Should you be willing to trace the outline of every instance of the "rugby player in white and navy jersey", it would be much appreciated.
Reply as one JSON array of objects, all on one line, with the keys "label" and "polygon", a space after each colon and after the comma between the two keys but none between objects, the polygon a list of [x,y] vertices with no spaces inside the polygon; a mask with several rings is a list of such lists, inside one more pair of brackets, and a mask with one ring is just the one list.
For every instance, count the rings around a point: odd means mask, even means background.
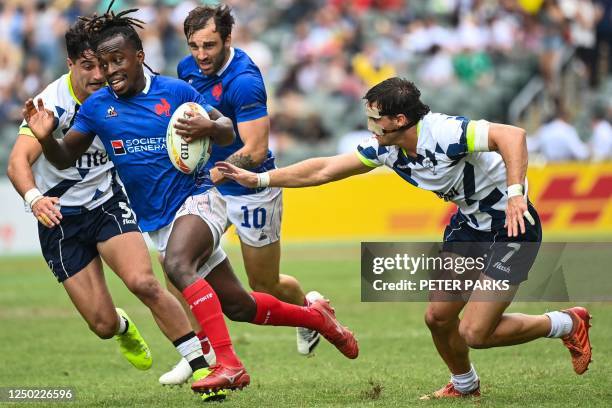
[{"label": "rugby player in white and navy jersey", "polygon": [[[541,239],[541,226],[536,210],[529,202],[525,191],[527,163],[526,136],[524,130],[516,127],[429,112],[429,107],[420,101],[420,92],[413,83],[401,78],[392,78],[375,85],[365,96],[369,130],[373,132],[373,137],[359,145],[356,152],[332,157],[310,159],[287,167],[256,174],[224,162],[216,164],[224,175],[248,187],[301,187],[319,185],[364,173],[381,166],[387,166],[412,185],[435,193],[441,198],[456,204],[458,209],[444,233],[444,251],[451,254],[489,257],[479,281],[508,279],[509,289],[502,300],[492,301],[491,296],[499,293],[475,290],[458,300],[430,301],[425,317],[437,350],[451,372],[451,381],[443,388],[422,398],[442,398],[480,395],[480,381],[468,356],[470,348],[485,348],[514,345],[545,337],[561,338],[571,354],[574,369],[579,375],[586,371],[592,355],[588,333],[590,315],[586,309],[579,307],[539,315],[509,314],[504,313],[520,283],[527,279],[527,273],[535,260]],[[460,252],[461,243],[468,243],[476,250],[469,254]],[[508,259],[508,251],[495,251],[499,245],[513,248],[514,254]],[[430,293],[432,299],[441,299],[440,293]]]},{"label": "rugby player in white and navy jersey", "polygon": [[[172,341],[190,337],[194,348],[199,348],[199,358],[205,366],[200,344],[190,327],[188,319],[176,298],[164,289],[154,276],[148,250],[129,203],[121,187],[117,182],[113,166],[100,139],[96,137],[91,145],[72,166],[60,171],[42,155],[42,147],[24,120],[9,160],[8,174],[16,190],[24,199],[38,221],[39,236],[43,255],[55,277],[64,287],[73,304],[95,334],[104,340],[115,336],[125,357],[136,367],[143,370],[151,367],[152,361],[150,350],[134,324],[123,310],[115,308],[104,278],[102,258],[126,285],[151,311],[164,334]],[[77,112],[85,100],[96,91],[104,87],[106,81],[98,60],[92,50],[82,23],[76,23],[66,34],[69,72],[52,83],[35,99],[51,109],[54,120],[53,138],[62,139],[72,126]]]}]

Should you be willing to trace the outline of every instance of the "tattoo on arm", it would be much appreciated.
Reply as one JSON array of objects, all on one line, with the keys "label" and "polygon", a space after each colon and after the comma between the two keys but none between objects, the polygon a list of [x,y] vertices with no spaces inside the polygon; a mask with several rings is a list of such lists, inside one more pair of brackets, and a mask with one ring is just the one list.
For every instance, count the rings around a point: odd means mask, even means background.
[{"label": "tattoo on arm", "polygon": [[250,154],[245,154],[235,153],[227,158],[225,161],[234,165],[240,168],[247,169],[252,169],[256,167],[256,163],[253,160]]}]

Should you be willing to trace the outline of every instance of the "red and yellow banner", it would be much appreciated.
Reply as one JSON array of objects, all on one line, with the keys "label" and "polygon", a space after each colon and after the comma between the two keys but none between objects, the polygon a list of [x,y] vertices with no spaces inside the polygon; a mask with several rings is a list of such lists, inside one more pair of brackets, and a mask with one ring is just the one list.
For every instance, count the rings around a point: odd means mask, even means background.
[{"label": "red and yellow banner", "polygon": [[574,163],[559,165],[549,165],[545,167],[529,169],[528,177],[530,184],[530,195],[540,215],[545,233],[560,234],[602,235],[608,234],[612,237],[612,163],[602,164],[585,164]]},{"label": "red and yellow banner", "polygon": [[[405,182],[391,171],[376,170],[372,173],[318,187],[299,189],[284,189],[283,239],[289,241],[321,240],[388,239],[398,238],[439,239],[449,218],[455,210],[454,205],[445,202],[430,192],[420,190]],[[600,164],[565,163],[530,168],[528,175],[530,196],[542,219],[545,238],[557,237],[561,239],[577,238],[582,239],[612,237],[612,163]]]}]

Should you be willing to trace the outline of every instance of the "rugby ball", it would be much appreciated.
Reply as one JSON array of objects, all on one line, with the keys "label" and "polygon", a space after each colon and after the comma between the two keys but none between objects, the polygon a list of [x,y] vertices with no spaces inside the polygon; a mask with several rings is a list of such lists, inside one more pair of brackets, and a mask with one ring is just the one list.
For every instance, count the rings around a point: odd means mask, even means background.
[{"label": "rugby ball", "polygon": [[191,112],[199,114],[208,119],[209,116],[203,107],[197,103],[193,102],[186,102],[178,107],[172,115],[168,124],[166,136],[166,144],[167,150],[170,160],[176,169],[184,173],[189,174],[193,173],[197,168],[206,164],[210,156],[209,152],[210,138],[205,138],[199,139],[188,143],[183,140],[181,136],[177,135],[174,126],[177,122],[179,118],[189,118],[186,112]]}]

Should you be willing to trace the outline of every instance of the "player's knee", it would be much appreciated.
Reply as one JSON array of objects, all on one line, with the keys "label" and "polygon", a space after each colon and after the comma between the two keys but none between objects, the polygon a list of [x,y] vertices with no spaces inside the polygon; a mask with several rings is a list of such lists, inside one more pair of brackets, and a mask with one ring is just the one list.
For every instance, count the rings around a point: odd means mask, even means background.
[{"label": "player's knee", "polygon": [[197,271],[193,265],[193,263],[179,256],[172,256],[166,255],[164,262],[164,269],[170,281],[177,289],[182,290],[189,285]]},{"label": "player's knee", "polygon": [[471,324],[467,323],[465,324],[462,322],[459,327],[459,333],[469,347],[476,349],[488,348],[489,333],[481,328]]},{"label": "player's knee", "polygon": [[429,329],[433,331],[447,329],[451,327],[456,324],[457,316],[448,316],[433,308],[428,308],[424,316],[425,322]]},{"label": "player's knee", "polygon": [[115,317],[106,319],[102,318],[96,318],[95,322],[90,322],[89,325],[90,330],[96,334],[99,338],[104,339],[110,339],[116,334],[117,330],[118,320],[115,315]]},{"label": "player's knee", "polygon": [[157,280],[154,276],[147,276],[134,279],[127,283],[129,290],[142,301],[146,304],[154,303],[162,296],[163,289]]},{"label": "player's knee", "polygon": [[231,301],[227,302],[222,302],[222,309],[225,316],[232,321],[241,322],[252,322],[256,313],[256,303],[250,295],[246,294],[245,296],[236,297],[232,297]]}]

